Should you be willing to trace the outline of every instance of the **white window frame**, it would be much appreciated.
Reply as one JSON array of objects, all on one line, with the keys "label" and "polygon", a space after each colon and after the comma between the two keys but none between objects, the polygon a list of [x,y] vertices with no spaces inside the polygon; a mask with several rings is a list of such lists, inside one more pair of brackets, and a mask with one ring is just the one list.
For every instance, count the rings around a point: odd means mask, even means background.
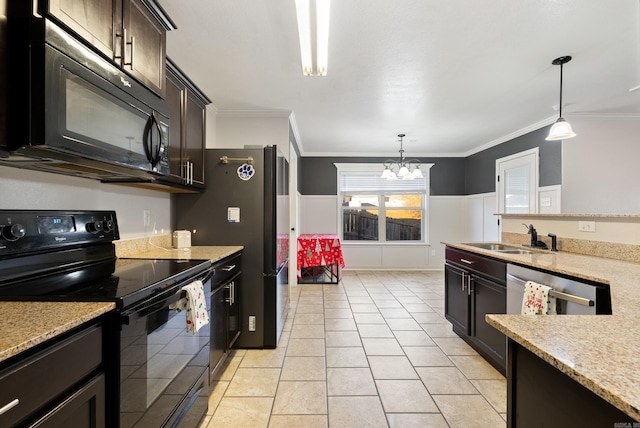
[{"label": "white window frame", "polygon": [[[419,166],[423,173],[425,182],[425,188],[422,199],[421,234],[421,240],[412,240],[386,241],[386,208],[384,202],[384,192],[377,193],[379,201],[379,217],[378,240],[374,241],[358,240],[353,240],[345,241],[343,238],[343,209],[342,205],[343,195],[340,188],[340,177],[341,173],[354,172],[369,172],[382,173],[383,165],[378,163],[333,163],[337,171],[336,175],[337,203],[337,228],[342,244],[375,245],[386,245],[390,246],[395,245],[423,245],[429,243],[428,225],[427,218],[430,214],[429,209],[430,183],[430,168],[435,164],[431,163],[424,163]],[[415,207],[408,207],[405,209],[412,209]]]}]

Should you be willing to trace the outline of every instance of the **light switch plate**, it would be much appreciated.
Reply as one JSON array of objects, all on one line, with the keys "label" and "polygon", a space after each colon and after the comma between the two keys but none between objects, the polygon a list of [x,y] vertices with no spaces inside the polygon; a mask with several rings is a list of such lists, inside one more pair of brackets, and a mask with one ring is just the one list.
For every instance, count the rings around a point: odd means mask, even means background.
[{"label": "light switch plate", "polygon": [[596,232],[596,226],[595,221],[579,221],[578,224],[578,229],[579,231],[588,232]]}]

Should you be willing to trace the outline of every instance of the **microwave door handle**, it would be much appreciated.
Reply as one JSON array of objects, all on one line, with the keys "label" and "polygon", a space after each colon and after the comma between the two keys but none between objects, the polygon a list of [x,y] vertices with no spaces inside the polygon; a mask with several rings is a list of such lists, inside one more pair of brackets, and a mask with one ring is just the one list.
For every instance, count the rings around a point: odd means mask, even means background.
[{"label": "microwave door handle", "polygon": [[153,161],[151,153],[151,147],[150,143],[151,137],[151,128],[154,118],[152,113],[147,120],[144,131],[143,140],[143,146],[146,157],[151,164]]},{"label": "microwave door handle", "polygon": [[[160,126],[155,116],[155,111],[150,115],[145,127],[144,136],[144,145],[145,154],[152,167],[156,166],[160,159],[160,154],[161,144],[160,140],[162,137]],[[157,133],[158,137],[158,141],[154,149],[153,145],[154,137],[153,139],[154,129]]]},{"label": "microwave door handle", "polygon": [[[155,112],[152,114],[153,118],[153,126],[154,126],[158,136],[157,141],[155,148],[155,152],[153,156],[152,162],[152,166],[155,167],[159,162],[161,157],[162,137],[162,132],[159,121],[156,117]],[[153,144],[153,137],[151,141]]]}]

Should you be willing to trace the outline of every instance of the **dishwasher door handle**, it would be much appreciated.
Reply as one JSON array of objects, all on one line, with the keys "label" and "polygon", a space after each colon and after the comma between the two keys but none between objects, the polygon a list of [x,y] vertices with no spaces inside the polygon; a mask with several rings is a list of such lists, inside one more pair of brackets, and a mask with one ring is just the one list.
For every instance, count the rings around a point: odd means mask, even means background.
[{"label": "dishwasher door handle", "polygon": [[[578,304],[583,306],[587,306],[591,307],[595,306],[595,302],[591,299],[581,297],[551,289],[549,292],[549,295],[558,299]],[[516,283],[524,288],[527,282],[528,281],[514,276],[510,274],[507,274],[507,282],[512,282]]]}]

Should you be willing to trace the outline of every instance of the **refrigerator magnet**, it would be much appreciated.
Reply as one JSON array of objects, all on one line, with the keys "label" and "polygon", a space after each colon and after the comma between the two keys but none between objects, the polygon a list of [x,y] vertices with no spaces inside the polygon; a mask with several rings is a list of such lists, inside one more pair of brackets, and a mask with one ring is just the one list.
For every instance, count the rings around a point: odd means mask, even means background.
[{"label": "refrigerator magnet", "polygon": [[244,163],[237,169],[237,173],[239,178],[245,181],[250,180],[253,176],[255,172],[255,171],[254,167],[250,164]]}]

